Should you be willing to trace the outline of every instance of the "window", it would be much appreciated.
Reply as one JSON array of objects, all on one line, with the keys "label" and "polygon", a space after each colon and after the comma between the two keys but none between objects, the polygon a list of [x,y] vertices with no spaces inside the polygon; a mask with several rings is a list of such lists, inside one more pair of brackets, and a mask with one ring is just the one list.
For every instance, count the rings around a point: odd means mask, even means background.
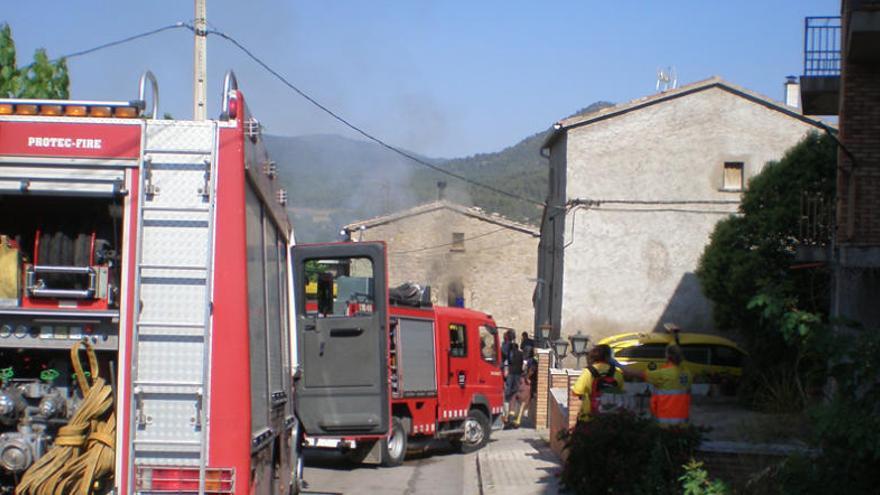
[{"label": "window", "polygon": [[725,162],[724,165],[722,190],[739,191],[743,190],[744,180],[743,181],[744,164],[741,162]]},{"label": "window", "polygon": [[733,348],[722,346],[712,346],[712,365],[729,366],[737,367],[742,366],[744,356],[741,352]]},{"label": "window", "polygon": [[365,258],[348,258],[344,259],[333,259],[307,260],[306,265],[306,278],[304,282],[306,298],[306,307],[299,309],[309,315],[316,314],[320,317],[339,317],[370,316],[374,310],[374,282],[372,260]]},{"label": "window", "polygon": [[705,365],[709,365],[709,351],[708,347],[700,345],[682,345],[682,351],[684,360],[694,363]]},{"label": "window", "polygon": [[497,364],[499,362],[497,354],[497,330],[491,327],[484,325],[479,326],[480,349],[481,357],[488,362]]},{"label": "window", "polygon": [[455,232],[452,235],[452,242],[450,250],[456,252],[461,252],[465,251],[465,247],[464,243],[465,239],[464,234],[465,233]]},{"label": "window", "polygon": [[246,187],[246,235],[247,257],[247,274],[250,353],[251,415],[252,433],[257,433],[269,425],[269,362],[267,336],[266,300],[265,247],[262,206],[256,194],[251,187]]},{"label": "window", "polygon": [[619,351],[615,352],[615,356],[618,357],[636,359],[665,359],[665,344],[649,344],[645,345],[642,345],[624,348]]},{"label": "window", "polygon": [[464,357],[467,355],[466,346],[466,325],[453,323],[449,325],[450,345],[450,356],[455,357]]},{"label": "window", "polygon": [[464,287],[460,278],[455,278],[447,285],[447,305],[453,307],[465,307],[464,292]]}]

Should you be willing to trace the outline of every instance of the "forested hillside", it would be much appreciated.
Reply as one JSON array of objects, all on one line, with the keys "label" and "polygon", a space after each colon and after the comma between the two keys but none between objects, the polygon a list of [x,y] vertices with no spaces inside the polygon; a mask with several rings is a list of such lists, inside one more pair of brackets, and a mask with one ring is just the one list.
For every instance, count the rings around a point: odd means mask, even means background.
[{"label": "forested hillside", "polygon": [[[543,210],[537,205],[495,193],[433,171],[376,144],[333,135],[283,137],[270,135],[265,137],[270,154],[279,165],[279,177],[289,192],[289,210],[293,217],[298,242],[328,241],[337,239],[341,228],[346,224],[414,206],[437,199],[437,181],[447,182],[446,198],[467,205],[475,205],[518,221],[538,224]],[[504,150],[451,160],[443,160],[420,157],[426,161],[474,180],[540,202],[545,199],[547,189],[548,161],[540,156],[540,148],[549,130],[535,134]],[[588,113],[610,105],[605,102],[598,102],[576,113]]]}]

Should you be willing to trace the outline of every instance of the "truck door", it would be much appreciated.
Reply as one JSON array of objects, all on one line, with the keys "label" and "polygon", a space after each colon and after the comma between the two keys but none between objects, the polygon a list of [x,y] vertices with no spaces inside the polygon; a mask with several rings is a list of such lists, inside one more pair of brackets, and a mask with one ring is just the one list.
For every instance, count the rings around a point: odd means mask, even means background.
[{"label": "truck door", "polygon": [[346,243],[342,244],[298,245],[291,249],[294,266],[294,289],[297,310],[296,323],[297,352],[301,375],[296,384],[296,410],[305,432],[313,436],[379,436],[388,433],[390,418],[390,403],[387,359],[388,343],[387,293],[385,247],[384,243]]}]

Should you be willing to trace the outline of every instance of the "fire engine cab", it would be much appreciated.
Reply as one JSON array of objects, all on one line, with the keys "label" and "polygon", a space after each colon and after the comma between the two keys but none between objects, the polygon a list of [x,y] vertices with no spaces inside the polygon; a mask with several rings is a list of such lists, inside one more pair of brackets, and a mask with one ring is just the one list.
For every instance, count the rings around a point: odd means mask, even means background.
[{"label": "fire engine cab", "polygon": [[384,243],[355,243],[294,246],[293,251],[297,285],[297,343],[301,369],[296,384],[298,414],[310,446],[340,448],[348,452],[351,459],[358,462],[369,459],[389,467],[404,461],[407,449],[437,438],[447,439],[466,453],[486,445],[493,429],[500,429],[503,403],[503,383],[499,338],[495,323],[490,315],[469,309],[432,306],[429,293],[412,286],[387,291]]}]

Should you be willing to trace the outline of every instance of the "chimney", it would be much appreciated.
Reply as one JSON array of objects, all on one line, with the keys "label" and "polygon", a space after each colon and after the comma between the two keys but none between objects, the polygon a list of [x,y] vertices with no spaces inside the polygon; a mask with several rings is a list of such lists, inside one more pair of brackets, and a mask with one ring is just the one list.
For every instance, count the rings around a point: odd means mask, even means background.
[{"label": "chimney", "polygon": [[794,76],[787,76],[784,86],[785,90],[785,105],[796,108],[800,108],[800,87],[796,77]]},{"label": "chimney", "polygon": [[437,185],[438,193],[438,201],[442,201],[445,200],[445,191],[447,184],[445,181],[439,181],[435,184]]}]

